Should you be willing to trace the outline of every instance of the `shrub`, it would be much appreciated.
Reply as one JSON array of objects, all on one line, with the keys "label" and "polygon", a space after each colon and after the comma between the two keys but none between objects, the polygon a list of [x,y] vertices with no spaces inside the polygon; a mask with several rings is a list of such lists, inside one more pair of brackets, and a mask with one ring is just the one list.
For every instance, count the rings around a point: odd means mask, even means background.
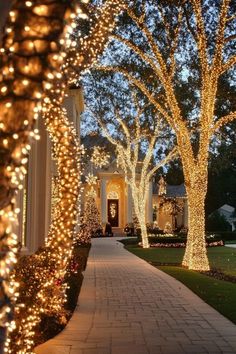
[{"label": "shrub", "polygon": [[206,220],[206,230],[209,231],[215,231],[217,230],[218,232],[223,231],[231,231],[231,226],[226,219],[224,215],[222,215],[217,211],[216,211],[211,214],[210,214]]}]

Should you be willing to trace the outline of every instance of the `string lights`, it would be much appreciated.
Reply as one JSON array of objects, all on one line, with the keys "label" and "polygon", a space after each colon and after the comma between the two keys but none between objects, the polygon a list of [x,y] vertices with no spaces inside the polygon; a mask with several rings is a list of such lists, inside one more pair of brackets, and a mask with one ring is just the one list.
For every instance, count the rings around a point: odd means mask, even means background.
[{"label": "string lights", "polygon": [[[207,30],[204,18],[202,0],[192,0],[188,2],[192,7],[191,13],[195,18],[195,28],[190,28],[187,20],[183,15],[183,4],[175,8],[178,12],[177,24],[173,33],[169,32],[170,25],[167,18],[163,17],[159,9],[157,9],[161,19],[164,32],[169,44],[169,55],[162,55],[163,48],[146,23],[147,17],[143,6],[143,12],[138,16],[132,8],[127,5],[125,10],[145,39],[147,51],[142,49],[129,39],[116,35],[112,37],[121,42],[136,54],[152,71],[153,77],[162,87],[164,104],[160,102],[144,77],[136,75],[124,68],[108,66],[97,66],[97,69],[110,72],[120,72],[149,99],[148,100],[165,119],[175,133],[177,139],[178,149],[182,162],[188,201],[188,236],[186,249],[182,265],[194,270],[209,271],[205,239],[205,198],[207,190],[208,166],[209,150],[211,141],[216,131],[228,123],[236,119],[236,112],[232,112],[222,117],[217,116],[215,110],[218,84],[220,77],[233,67],[236,62],[236,56],[233,52],[226,60],[224,55],[225,45],[235,37],[233,35],[226,40],[226,25],[235,18],[228,16],[230,0],[221,0],[219,15],[215,36],[215,48],[211,59],[209,47],[212,43],[212,38],[209,44]],[[201,81],[200,94],[200,107],[198,115],[198,125],[199,147],[197,152],[193,143],[195,131],[188,122],[188,117],[183,116],[176,92],[176,83],[173,79],[177,69],[176,62],[178,47],[181,43],[180,36],[186,33],[185,27],[193,37],[198,52],[200,81]]]},{"label": "string lights", "polygon": [[[72,2],[63,3],[59,1],[52,1],[50,5],[42,5],[41,1],[31,0],[33,1],[15,1],[10,12],[5,31],[0,52],[0,147],[1,160],[0,175],[1,198],[0,209],[0,239],[1,255],[0,266],[1,270],[0,285],[0,323],[1,327],[6,327],[10,330],[14,329],[15,324],[12,318],[14,304],[18,295],[17,291],[18,285],[11,273],[16,264],[17,242],[17,236],[13,232],[13,227],[17,220],[17,214],[19,210],[15,208],[15,191],[23,188],[22,182],[26,173],[27,158],[32,138],[38,138],[38,131],[32,128],[41,111],[41,102],[48,75],[53,75],[58,72],[60,64],[57,58],[62,46],[58,41],[65,29],[65,24],[70,18],[72,11]],[[43,6],[46,12],[41,16],[38,12]],[[53,16],[57,12],[57,19]],[[8,342],[5,351],[7,352]]]},{"label": "string lights", "polygon": [[86,182],[89,186],[96,185],[97,183],[97,176],[94,175],[90,173],[88,173],[88,174],[85,178]]},{"label": "string lights", "polygon": [[[101,6],[99,13],[95,18],[95,23],[91,27],[89,33],[85,36],[80,32],[75,32],[74,39],[75,45],[69,47],[69,54],[67,60],[64,65],[65,68],[69,70],[70,82],[77,82],[81,72],[86,70],[96,63],[99,57],[104,51],[108,42],[108,39],[115,26],[117,17],[123,10],[125,5],[125,1],[121,0],[107,0],[103,6]],[[89,7],[85,5],[90,1],[83,1],[84,5],[84,12],[89,12]],[[71,40],[70,36],[67,40]]]}]

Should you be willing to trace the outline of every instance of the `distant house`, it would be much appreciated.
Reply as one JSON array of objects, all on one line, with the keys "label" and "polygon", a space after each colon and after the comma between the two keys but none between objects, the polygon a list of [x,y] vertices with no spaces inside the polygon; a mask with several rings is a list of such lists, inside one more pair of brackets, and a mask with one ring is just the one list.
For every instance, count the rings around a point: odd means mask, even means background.
[{"label": "distant house", "polygon": [[155,218],[159,228],[164,230],[167,232],[171,232],[174,230],[187,229],[188,225],[188,210],[186,190],[184,184],[176,185],[170,185],[166,183],[163,177],[161,177],[158,184],[153,184],[153,199],[154,211],[156,211],[156,216],[154,212],[154,218]]},{"label": "distant house", "polygon": [[[124,228],[127,223],[132,223],[134,216],[133,202],[130,187],[127,185],[123,171],[117,167],[116,160],[114,160],[107,168],[97,169],[93,169],[93,173],[97,178],[96,182],[93,185],[95,192],[97,205],[100,212],[102,225],[104,226],[108,221],[112,226],[114,228]],[[146,206],[146,219],[147,223],[152,223],[155,221],[159,228],[167,232],[171,232],[176,229],[187,228],[187,200],[184,185],[175,186],[171,185],[167,185],[163,178],[161,178],[158,184],[150,181],[147,201]],[[83,205],[86,199],[86,194],[90,186],[85,183],[84,190]],[[139,173],[137,173],[137,182],[139,179]]]},{"label": "distant house", "polygon": [[228,223],[231,225],[232,231],[235,231],[236,227],[235,228],[236,222],[236,217],[235,208],[227,204],[224,204],[224,205],[217,209],[217,211],[220,215],[224,216]]}]

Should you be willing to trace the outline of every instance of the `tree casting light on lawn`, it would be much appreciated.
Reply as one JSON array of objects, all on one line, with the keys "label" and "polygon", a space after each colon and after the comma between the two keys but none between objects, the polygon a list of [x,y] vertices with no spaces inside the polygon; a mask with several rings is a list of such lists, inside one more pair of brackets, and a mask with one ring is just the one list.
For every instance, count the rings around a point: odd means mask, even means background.
[{"label": "tree casting light on lawn", "polygon": [[[171,11],[171,16],[166,16],[162,5],[156,8],[164,34],[159,38],[155,38],[154,34],[146,23],[150,16],[146,16],[147,7],[143,7],[137,16],[136,10],[127,5],[126,12],[144,40],[146,45],[146,51],[140,48],[135,42],[120,35],[114,35],[113,39],[122,43],[143,62],[147,65],[152,73],[152,82],[157,82],[162,90],[161,94],[155,92],[155,88],[150,87],[149,78],[128,70],[123,67],[103,66],[98,66],[99,70],[110,72],[121,73],[147,97],[150,102],[168,123],[176,135],[179,152],[182,162],[188,201],[188,236],[183,265],[194,270],[209,270],[205,241],[205,199],[207,190],[208,170],[208,162],[210,146],[214,134],[222,127],[236,118],[236,112],[230,112],[222,116],[216,114],[217,90],[220,78],[236,64],[236,56],[232,49],[225,50],[226,46],[235,39],[234,35],[229,35],[230,29],[225,30],[236,17],[229,14],[230,8],[230,0],[222,0],[219,9],[219,16],[215,13],[217,23],[216,28],[208,30],[211,25],[204,20],[203,2],[199,0],[192,0],[179,5],[169,4]],[[191,126],[191,120],[182,110],[178,95],[176,93],[178,86],[177,69],[181,68],[181,64],[179,53],[181,43],[181,37],[190,41],[190,36],[196,50],[197,56],[199,78],[201,85],[199,89],[199,109],[194,112],[198,119],[198,126]],[[161,45],[160,41],[166,39],[169,44],[167,49],[167,43]],[[215,37],[209,41],[209,34],[215,33]],[[186,54],[186,60],[191,60],[191,56],[188,52],[189,58]],[[195,144],[197,135],[198,139],[197,150]],[[177,61],[180,61],[178,68]]]}]

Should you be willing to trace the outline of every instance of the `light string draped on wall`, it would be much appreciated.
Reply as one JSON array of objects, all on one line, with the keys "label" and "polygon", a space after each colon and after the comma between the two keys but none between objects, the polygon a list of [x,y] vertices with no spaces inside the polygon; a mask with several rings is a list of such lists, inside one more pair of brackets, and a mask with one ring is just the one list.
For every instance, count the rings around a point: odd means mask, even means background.
[{"label": "light string draped on wall", "polygon": [[0,205],[0,242],[1,252],[0,267],[1,271],[0,284],[0,319],[2,328],[6,327],[13,328],[15,323],[12,319],[13,305],[17,296],[17,285],[13,278],[9,278],[16,263],[17,245],[17,236],[12,232],[19,210],[15,208],[15,192],[22,187],[22,181],[26,172],[27,157],[30,147],[29,142],[35,135],[33,129],[34,123],[40,113],[43,93],[48,81],[48,75],[56,73],[61,66],[56,57],[61,50],[59,39],[65,30],[66,21],[69,21],[72,11],[72,2],[51,1],[48,5],[44,5],[42,1],[37,0],[27,1],[19,1],[15,0],[10,11],[0,52],[0,65],[1,69],[0,80],[0,152],[1,156],[0,179],[1,200]]}]

